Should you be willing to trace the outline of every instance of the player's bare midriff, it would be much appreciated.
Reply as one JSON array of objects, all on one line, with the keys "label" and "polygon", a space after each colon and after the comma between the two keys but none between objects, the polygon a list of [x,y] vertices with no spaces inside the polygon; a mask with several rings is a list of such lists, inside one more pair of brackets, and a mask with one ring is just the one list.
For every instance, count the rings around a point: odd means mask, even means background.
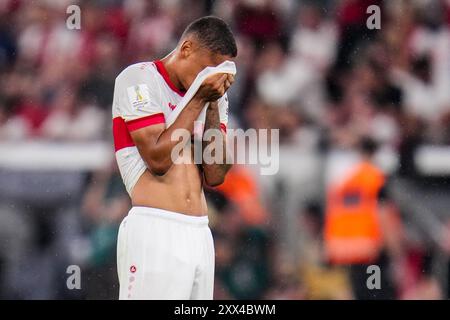
[{"label": "player's bare midriff", "polygon": [[202,216],[207,214],[207,207],[202,185],[202,177],[197,165],[193,163],[187,164],[173,164],[166,174],[159,176],[153,174],[147,169],[138,180],[132,191],[131,197],[133,206],[142,206],[162,209],[193,216]]}]

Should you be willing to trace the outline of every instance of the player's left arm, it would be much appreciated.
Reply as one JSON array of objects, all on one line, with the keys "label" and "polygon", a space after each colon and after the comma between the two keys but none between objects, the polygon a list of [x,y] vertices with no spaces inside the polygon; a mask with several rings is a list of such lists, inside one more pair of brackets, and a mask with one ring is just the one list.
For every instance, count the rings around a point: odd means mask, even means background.
[{"label": "player's left arm", "polygon": [[[216,186],[222,184],[224,181],[226,174],[232,166],[231,161],[227,161],[228,157],[226,138],[226,128],[228,117],[228,101],[226,95],[221,98],[222,99],[211,102],[207,110],[206,115],[203,140],[202,145],[203,155],[202,160],[202,164],[205,181],[209,186]],[[224,84],[225,88],[225,91],[230,87],[234,80],[233,76],[230,74]],[[204,159],[205,155],[210,155],[211,159]]]}]

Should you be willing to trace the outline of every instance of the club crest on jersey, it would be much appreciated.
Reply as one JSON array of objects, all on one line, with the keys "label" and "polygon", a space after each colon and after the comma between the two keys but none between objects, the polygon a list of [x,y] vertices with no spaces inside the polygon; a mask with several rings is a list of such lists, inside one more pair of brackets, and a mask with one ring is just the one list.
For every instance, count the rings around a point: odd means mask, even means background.
[{"label": "club crest on jersey", "polygon": [[138,85],[132,86],[127,88],[127,92],[129,101],[131,103],[132,107],[138,109],[143,107],[150,102],[149,90],[147,85],[145,84],[140,84]]},{"label": "club crest on jersey", "polygon": [[176,107],[176,105],[175,105],[170,102],[169,101],[168,105],[171,110],[174,110]]}]

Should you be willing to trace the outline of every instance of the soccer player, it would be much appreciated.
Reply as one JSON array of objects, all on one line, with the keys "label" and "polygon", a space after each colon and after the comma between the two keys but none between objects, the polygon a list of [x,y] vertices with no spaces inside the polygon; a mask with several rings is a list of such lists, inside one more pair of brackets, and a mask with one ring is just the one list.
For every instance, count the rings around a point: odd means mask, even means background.
[{"label": "soccer player", "polygon": [[175,163],[171,156],[173,148],[179,143],[179,139],[172,139],[172,133],[179,128],[193,132],[194,122],[199,116],[205,104],[209,102],[204,123],[204,130],[213,129],[222,130],[223,140],[226,132],[228,104],[226,92],[235,79],[232,75],[223,73],[212,75],[204,81],[195,95],[181,112],[172,125],[167,126],[165,120],[180,101],[200,71],[209,66],[216,66],[227,60],[232,60],[237,54],[236,42],[227,24],[219,18],[208,16],[192,22],[183,33],[175,50],[161,60],[133,64],[122,71],[116,78],[113,103],[113,129],[116,157],[124,183],[132,201],[132,208],[121,224],[118,237],[117,259],[120,288],[119,299],[213,299],[214,249],[212,236],[208,225],[207,208],[202,184],[213,186],[221,184],[230,166],[226,162],[226,144],[222,143],[224,161],[210,164]]}]

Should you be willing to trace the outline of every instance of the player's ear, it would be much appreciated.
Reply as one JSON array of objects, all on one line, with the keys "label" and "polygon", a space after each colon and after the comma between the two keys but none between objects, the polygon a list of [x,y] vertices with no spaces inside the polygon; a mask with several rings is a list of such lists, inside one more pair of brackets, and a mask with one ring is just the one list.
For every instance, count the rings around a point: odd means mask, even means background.
[{"label": "player's ear", "polygon": [[189,57],[192,53],[193,49],[193,45],[191,40],[187,39],[183,41],[180,46],[180,53],[183,58],[185,58]]}]

